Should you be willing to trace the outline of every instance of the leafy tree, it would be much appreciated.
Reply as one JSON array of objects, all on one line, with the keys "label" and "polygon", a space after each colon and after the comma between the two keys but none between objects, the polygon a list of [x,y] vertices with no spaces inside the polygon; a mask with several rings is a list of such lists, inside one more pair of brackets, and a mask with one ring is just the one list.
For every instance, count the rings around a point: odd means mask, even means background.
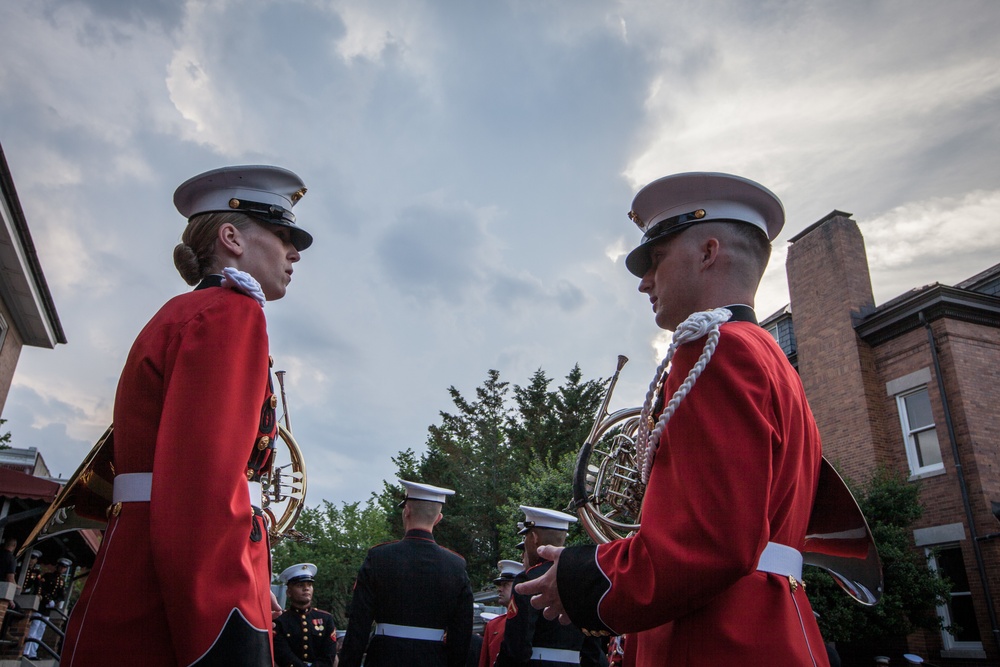
[{"label": "leafy tree", "polygon": [[314,605],[331,611],[338,628],[346,628],[346,610],[351,600],[354,582],[369,548],[390,539],[389,526],[384,512],[375,494],[362,506],[361,502],[344,503],[339,507],[324,500],[321,506],[304,509],[296,524],[296,529],[312,538],[312,542],[304,543],[281,541],[273,547],[273,569],[277,574],[296,563],[309,562],[319,567],[314,590]]},{"label": "leafy tree", "polygon": [[[7,449],[11,448],[11,440],[12,436],[9,431],[0,435],[0,450]],[[6,419],[0,419],[0,428],[8,421]]]},{"label": "leafy tree", "polygon": [[872,607],[861,606],[844,594],[828,574],[812,568],[804,575],[811,604],[818,613],[821,632],[827,641],[854,642],[905,636],[920,628],[937,629],[942,626],[934,608],[947,599],[951,584],[929,569],[925,557],[913,549],[911,524],[921,517],[923,509],[919,499],[919,484],[908,482],[903,474],[880,467],[864,486],[852,489],[869,524],[883,565],[884,593],[878,604]]}]

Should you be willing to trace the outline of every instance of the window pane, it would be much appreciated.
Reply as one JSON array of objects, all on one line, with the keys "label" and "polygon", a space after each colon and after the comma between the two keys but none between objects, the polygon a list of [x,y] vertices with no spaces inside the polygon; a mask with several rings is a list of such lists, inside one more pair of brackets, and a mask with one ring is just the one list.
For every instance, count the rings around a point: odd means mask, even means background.
[{"label": "window pane", "polygon": [[936,561],[939,571],[952,582],[952,592],[969,592],[970,588],[961,549],[960,547],[954,546],[938,550],[936,556]]},{"label": "window pane", "polygon": [[904,396],[905,405],[909,427],[913,430],[933,424],[933,418],[928,393],[926,389]]},{"label": "window pane", "polygon": [[930,429],[913,435],[916,445],[917,454],[919,459],[919,466],[924,467],[942,463],[942,460],[939,443],[935,429]]},{"label": "window pane", "polygon": [[959,626],[957,631],[953,635],[957,641],[981,642],[981,637],[976,619],[971,594],[961,596],[953,596],[949,605],[952,624]]}]

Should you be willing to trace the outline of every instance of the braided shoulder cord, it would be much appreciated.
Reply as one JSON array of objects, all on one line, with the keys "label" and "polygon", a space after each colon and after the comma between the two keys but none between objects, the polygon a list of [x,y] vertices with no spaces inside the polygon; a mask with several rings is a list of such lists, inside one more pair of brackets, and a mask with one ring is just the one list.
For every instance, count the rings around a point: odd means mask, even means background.
[{"label": "braided shoulder cord", "polygon": [[[677,327],[664,359],[658,367],[648,391],[640,414],[639,431],[637,439],[637,460],[642,462],[641,479],[643,484],[647,484],[661,436],[669,420],[683,399],[687,396],[713,355],[718,343],[721,325],[732,317],[732,312],[724,308],[718,308],[713,310],[694,313]],[[660,389],[664,386],[673,356],[680,345],[708,336],[700,357],[664,408],[654,426],[651,417]]]},{"label": "braided shoulder cord", "polygon": [[235,291],[248,295],[257,301],[259,305],[263,308],[266,302],[266,298],[257,280],[249,274],[231,267],[224,267],[223,274],[222,286],[229,287]]}]

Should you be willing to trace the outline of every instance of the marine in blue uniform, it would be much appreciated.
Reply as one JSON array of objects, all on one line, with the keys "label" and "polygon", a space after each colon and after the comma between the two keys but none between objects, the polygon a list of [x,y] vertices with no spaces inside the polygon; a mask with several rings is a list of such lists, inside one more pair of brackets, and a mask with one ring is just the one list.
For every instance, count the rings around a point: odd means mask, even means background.
[{"label": "marine in blue uniform", "polygon": [[274,659],[276,667],[337,667],[336,629],[330,613],[312,607],[313,585],[317,569],[314,564],[304,563],[288,567],[278,578],[286,584],[290,606],[274,623],[273,633],[274,649]]},{"label": "marine in blue uniform", "polygon": [[[497,667],[531,666],[548,667],[565,667],[569,665],[596,666],[607,664],[598,639],[585,636],[575,625],[562,625],[556,620],[546,620],[540,611],[531,606],[529,596],[517,593],[515,588],[507,613],[504,634],[496,663]],[[552,566],[551,562],[540,558],[535,550],[542,545],[562,546],[565,542],[569,524],[578,520],[573,516],[549,509],[520,506],[521,511],[526,514],[520,534],[524,536],[526,570],[514,577],[515,584],[542,576]]]},{"label": "marine in blue uniform", "polygon": [[351,605],[349,622],[341,653],[341,667],[359,667],[364,656],[365,667],[425,667],[438,666],[461,667],[465,664],[472,631],[473,613],[473,598],[464,558],[438,545],[433,538],[432,529],[442,517],[441,510],[447,495],[453,495],[454,491],[433,486],[400,480],[406,491],[403,510],[404,539],[371,548],[358,574]]}]

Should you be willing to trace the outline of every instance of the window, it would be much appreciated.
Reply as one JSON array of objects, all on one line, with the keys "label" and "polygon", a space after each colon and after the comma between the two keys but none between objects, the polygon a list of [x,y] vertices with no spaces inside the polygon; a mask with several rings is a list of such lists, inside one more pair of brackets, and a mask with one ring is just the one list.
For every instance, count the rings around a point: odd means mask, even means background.
[{"label": "window", "polygon": [[949,601],[943,606],[936,608],[945,627],[953,626],[951,632],[942,629],[942,636],[945,650],[983,650],[982,642],[963,556],[959,545],[948,545],[940,547],[933,551],[928,550],[929,566],[943,576],[947,577],[953,585]]},{"label": "window", "polygon": [[944,468],[927,388],[925,386],[914,391],[898,395],[897,400],[910,470],[912,475],[916,476],[943,470]]},{"label": "window", "polygon": [[786,355],[790,357],[796,354],[797,350],[797,344],[794,333],[793,323],[791,317],[786,316],[767,325],[766,329],[780,346]]}]

